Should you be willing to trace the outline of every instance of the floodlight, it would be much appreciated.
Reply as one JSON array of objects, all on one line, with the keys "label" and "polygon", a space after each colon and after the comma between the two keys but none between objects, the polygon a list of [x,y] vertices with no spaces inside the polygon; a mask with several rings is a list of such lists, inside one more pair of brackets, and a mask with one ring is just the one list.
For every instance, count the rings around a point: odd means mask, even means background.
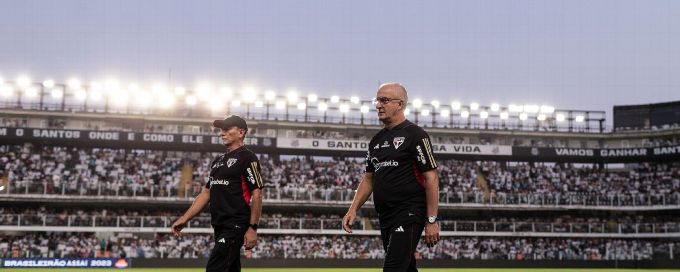
[{"label": "floodlight", "polygon": [[475,102],[474,102],[470,104],[470,110],[475,111],[479,109],[479,104]]},{"label": "floodlight", "polygon": [[443,109],[442,111],[441,109],[440,116],[444,117],[448,117],[450,115],[450,111],[447,109]]},{"label": "floodlight", "polygon": [[[117,92],[112,94],[112,101],[115,106],[122,107],[126,105],[128,101],[128,93],[126,92],[120,91],[122,92]],[[137,103],[139,98],[139,97],[138,96],[135,100]]]},{"label": "floodlight", "polygon": [[462,111],[460,114],[461,117],[464,118],[468,118],[470,115],[469,111]]},{"label": "floodlight", "polygon": [[241,101],[237,99],[231,101],[231,106],[234,107],[240,107],[241,103]]},{"label": "floodlight", "polygon": [[583,115],[578,115],[575,117],[575,121],[581,123],[579,122],[584,122],[585,118]]},{"label": "floodlight", "polygon": [[342,104],[339,106],[339,110],[343,113],[348,113],[350,108],[348,104]]},{"label": "floodlight", "polygon": [[306,103],[302,102],[301,102],[297,104],[297,109],[300,110],[305,110],[307,106]]},{"label": "floodlight", "polygon": [[540,112],[546,114],[550,114],[554,113],[555,109],[554,107],[550,106],[549,106],[544,105],[540,107]]},{"label": "floodlight", "polygon": [[139,85],[135,83],[132,83],[128,85],[128,91],[132,93],[135,93],[139,91],[140,89]]},{"label": "floodlight", "polygon": [[192,106],[196,105],[197,101],[197,100],[196,96],[192,95],[188,95],[187,97],[186,95],[185,101],[187,105]]},{"label": "floodlight", "polygon": [[520,113],[519,115],[519,119],[522,120],[526,120],[528,117],[527,113]]},{"label": "floodlight", "polygon": [[500,105],[497,103],[492,103],[490,107],[491,111],[496,112],[498,112],[500,109]]},{"label": "floodlight", "polygon": [[265,100],[268,101],[272,101],[276,99],[276,94],[275,92],[270,90],[271,91],[266,91],[265,94]]},{"label": "floodlight", "polygon": [[451,102],[451,108],[453,111],[457,111],[461,109],[461,103],[456,101],[452,101],[454,102]]},{"label": "floodlight", "polygon": [[481,111],[483,112],[480,112],[480,118],[485,119],[487,119],[489,117],[489,113],[485,111]]},{"label": "floodlight", "polygon": [[18,86],[21,88],[25,88],[31,85],[31,80],[28,76],[24,75],[23,75],[19,77],[18,78],[16,82],[17,82],[17,86]]},{"label": "floodlight", "polygon": [[285,109],[286,107],[286,102],[282,100],[278,100],[280,101],[276,101],[275,106],[276,109]]},{"label": "floodlight", "polygon": [[286,95],[286,99],[287,97],[288,102],[292,104],[297,102],[298,98],[298,93],[294,90],[290,90]]},{"label": "floodlight", "polygon": [[422,106],[422,100],[420,99],[416,99],[411,103],[413,103],[413,107],[417,109],[421,108]]},{"label": "floodlight", "polygon": [[51,96],[56,99],[59,99],[63,97],[63,90],[59,88],[53,88],[51,91]]},{"label": "floodlight", "polygon": [[176,87],[175,87],[174,91],[175,95],[180,96],[184,95],[186,92],[186,88],[182,86],[178,86]]},{"label": "floodlight", "polygon": [[423,111],[422,109],[421,116],[429,116],[430,114],[430,110],[424,109]]},{"label": "floodlight", "polygon": [[29,87],[24,90],[25,95],[29,98],[33,98],[37,96],[38,95],[38,91],[37,89],[33,87]]},{"label": "floodlight", "polygon": [[501,112],[500,114],[500,118],[503,120],[507,120],[509,117],[509,113],[507,112]]},{"label": "floodlight", "polygon": [[358,104],[360,101],[359,97],[355,96],[351,96],[350,98],[350,102],[353,104]]},{"label": "floodlight", "polygon": [[135,105],[136,105],[142,108],[146,108],[151,104],[152,100],[152,98],[150,94],[146,91],[141,91],[137,93],[135,99]]},{"label": "floodlight", "polygon": [[434,107],[432,108],[438,109],[440,106],[440,102],[437,100],[432,100],[430,104]]},{"label": "floodlight", "polygon": [[524,107],[521,105],[510,104],[508,107],[509,112],[517,113],[520,112],[524,111]]},{"label": "floodlight", "polygon": [[74,89],[79,89],[81,88],[81,84],[80,80],[79,80],[75,78],[70,78],[72,79],[69,79],[67,84],[69,88]]},{"label": "floodlight", "polygon": [[545,121],[546,119],[546,115],[544,114],[540,114],[537,116],[537,120],[540,121]]},{"label": "floodlight", "polygon": [[12,96],[14,91],[12,87],[8,85],[2,84],[0,84],[0,94],[1,96],[6,98]]},{"label": "floodlight", "polygon": [[360,108],[360,112],[365,114],[366,113],[370,112],[369,111],[369,106],[365,105],[362,105]]},{"label": "floodlight", "polygon": [[323,112],[327,110],[328,109],[328,105],[327,104],[322,102],[322,103],[319,104],[317,108],[318,108],[319,111]]},{"label": "floodlight", "polygon": [[335,95],[333,96],[331,96],[330,102],[333,103],[338,103],[340,99],[339,100],[339,96]]},{"label": "floodlight", "polygon": [[556,121],[561,122],[562,122],[566,119],[564,114],[560,113],[556,114]]},{"label": "floodlight", "polygon": [[175,97],[174,95],[169,93],[170,94],[162,95],[160,96],[159,101],[159,106],[162,108],[166,109],[170,108],[174,105],[175,101]]},{"label": "floodlight", "polygon": [[537,105],[524,105],[524,112],[529,113],[538,113],[540,109],[541,108]]},{"label": "floodlight", "polygon": [[264,102],[260,100],[258,100],[254,102],[255,107],[260,108],[264,107]]},{"label": "floodlight", "polygon": [[53,88],[55,86],[55,82],[53,80],[49,79],[44,81],[43,82],[42,84],[44,88],[49,89]]},{"label": "floodlight", "polygon": [[309,94],[307,100],[309,101],[307,102],[313,103],[317,101],[318,100],[318,96],[315,94]]},{"label": "floodlight", "polygon": [[75,97],[79,100],[85,100],[87,97],[87,93],[84,89],[80,89],[80,88],[75,90]]}]

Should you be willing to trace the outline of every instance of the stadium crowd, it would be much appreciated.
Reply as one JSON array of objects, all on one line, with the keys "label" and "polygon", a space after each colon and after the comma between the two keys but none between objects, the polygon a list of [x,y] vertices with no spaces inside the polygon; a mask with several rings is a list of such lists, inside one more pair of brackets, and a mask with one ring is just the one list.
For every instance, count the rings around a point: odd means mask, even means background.
[{"label": "stadium crowd", "polygon": [[[538,164],[441,160],[439,164],[441,202],[448,203],[460,202],[513,204],[517,203],[566,204],[611,205],[614,201],[620,205],[654,205],[666,203],[680,204],[680,167],[672,164],[639,164],[635,169],[615,170],[609,171],[596,166],[576,167],[566,164]],[[209,164],[216,154],[211,153],[85,148],[19,146],[1,145],[0,150],[0,175],[9,181],[8,190],[14,193],[61,194],[134,196],[150,196],[159,197],[196,195],[207,180]],[[267,188],[264,192],[265,199],[351,200],[364,170],[364,159],[354,158],[317,160],[301,157],[293,157],[280,160],[262,156],[261,160],[262,172]],[[190,164],[192,172],[190,180],[182,181],[182,172]]]},{"label": "stadium crowd", "polygon": [[[450,259],[454,260],[469,259],[494,260],[636,260],[673,259],[678,257],[680,243],[666,240],[556,238],[504,237],[443,237],[439,244],[430,248],[421,243],[418,247],[416,257],[426,259]],[[168,234],[140,234],[120,233],[106,237],[98,237],[92,233],[29,233],[18,236],[0,235],[0,258],[31,258],[46,257],[82,258],[103,257],[162,258],[207,258],[213,243],[213,235],[203,234],[184,235],[178,238]],[[381,239],[376,236],[320,235],[261,235],[257,246],[251,251],[241,251],[246,258],[270,258],[321,259],[325,258],[342,259],[378,259],[384,256]]]}]

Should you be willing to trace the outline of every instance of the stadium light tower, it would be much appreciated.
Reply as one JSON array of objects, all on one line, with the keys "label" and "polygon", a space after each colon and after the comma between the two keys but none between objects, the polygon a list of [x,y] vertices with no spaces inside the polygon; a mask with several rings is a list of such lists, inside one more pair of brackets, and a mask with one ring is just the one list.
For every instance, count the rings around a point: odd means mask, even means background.
[{"label": "stadium light tower", "polygon": [[331,95],[330,102],[333,103],[339,103],[340,99],[339,96],[335,95],[333,95],[332,97]]},{"label": "stadium light tower", "polygon": [[346,115],[349,111],[350,110],[350,106],[347,104],[344,103],[339,106],[339,109],[342,114],[342,123],[345,124],[346,122]]},{"label": "stadium light tower", "polygon": [[327,114],[328,104],[324,103],[326,102],[321,102],[317,107],[318,110],[322,112],[323,112],[323,119],[325,123],[327,120]]},{"label": "stadium light tower", "polygon": [[370,109],[369,106],[364,104],[360,107],[361,117],[361,121],[360,121],[363,126],[364,123],[364,118],[365,114],[369,112]]}]

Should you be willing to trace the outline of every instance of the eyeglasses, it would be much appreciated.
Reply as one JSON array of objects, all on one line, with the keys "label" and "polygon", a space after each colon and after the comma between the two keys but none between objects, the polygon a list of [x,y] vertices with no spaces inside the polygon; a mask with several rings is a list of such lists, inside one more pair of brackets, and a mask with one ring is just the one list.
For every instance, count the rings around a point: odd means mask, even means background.
[{"label": "eyeglasses", "polygon": [[373,98],[372,103],[375,105],[380,104],[384,105],[387,104],[392,101],[404,101],[401,99],[396,98],[380,97],[375,97],[377,98]]}]

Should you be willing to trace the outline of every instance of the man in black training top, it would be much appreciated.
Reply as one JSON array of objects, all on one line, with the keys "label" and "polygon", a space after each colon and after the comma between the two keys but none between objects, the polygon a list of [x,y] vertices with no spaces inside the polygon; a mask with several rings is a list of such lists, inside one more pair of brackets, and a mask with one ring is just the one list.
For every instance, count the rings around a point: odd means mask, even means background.
[{"label": "man in black training top", "polygon": [[356,213],[372,193],[381,229],[381,236],[386,254],[382,271],[417,271],[414,253],[424,228],[425,230],[425,241],[428,246],[434,246],[439,240],[439,229],[437,222],[439,182],[429,136],[424,130],[406,119],[404,113],[408,99],[406,89],[398,83],[381,84],[374,102],[380,120],[385,127],[373,137],[368,147],[365,173],[360,183],[353,201],[343,220],[343,230],[352,234],[351,227],[356,217]]},{"label": "man in black training top", "polygon": [[210,255],[207,266],[205,271],[240,271],[240,249],[242,245],[248,250],[253,248],[257,242],[257,224],[261,216],[263,183],[260,173],[261,169],[255,154],[244,146],[244,139],[248,129],[246,122],[240,116],[232,115],[223,120],[214,120],[213,126],[220,129],[220,135],[227,148],[227,152],[219,156],[211,163],[209,179],[207,183],[188,210],[172,226],[172,231],[175,236],[179,236],[181,231],[191,219],[200,213],[208,203],[210,203],[211,223],[215,233],[215,246]]}]

